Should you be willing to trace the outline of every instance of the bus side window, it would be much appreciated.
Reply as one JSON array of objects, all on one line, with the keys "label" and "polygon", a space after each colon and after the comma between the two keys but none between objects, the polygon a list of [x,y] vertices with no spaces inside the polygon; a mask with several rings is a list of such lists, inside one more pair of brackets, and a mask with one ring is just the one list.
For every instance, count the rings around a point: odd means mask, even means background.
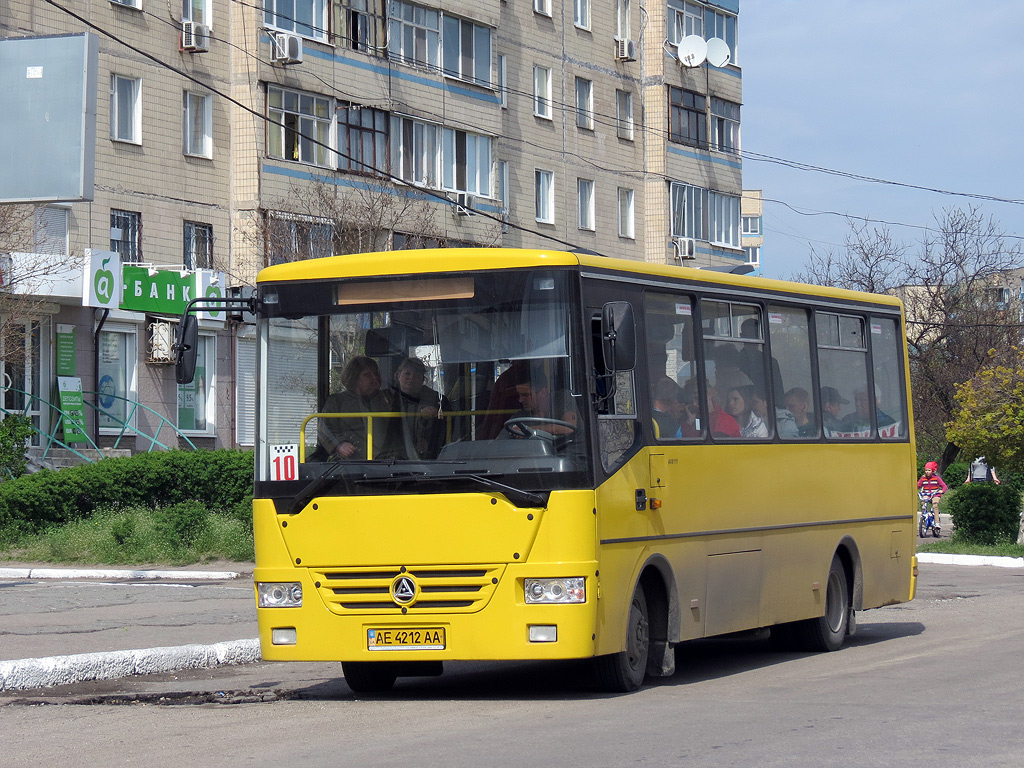
[{"label": "bus side window", "polygon": [[684,390],[684,385],[689,381],[696,381],[695,333],[692,298],[683,295],[646,292],[644,302],[647,360],[647,385],[651,407],[650,417],[654,436],[658,442],[701,438],[702,433],[698,407],[686,401],[694,389]]},{"label": "bus side window", "polygon": [[808,313],[805,309],[769,305],[768,310],[768,323],[773,359],[777,361],[781,380],[785,381],[789,389],[783,390],[779,385],[773,385],[774,400],[778,435],[783,440],[805,439],[817,437],[820,433],[822,415],[820,398],[814,384],[811,361],[811,344]]}]

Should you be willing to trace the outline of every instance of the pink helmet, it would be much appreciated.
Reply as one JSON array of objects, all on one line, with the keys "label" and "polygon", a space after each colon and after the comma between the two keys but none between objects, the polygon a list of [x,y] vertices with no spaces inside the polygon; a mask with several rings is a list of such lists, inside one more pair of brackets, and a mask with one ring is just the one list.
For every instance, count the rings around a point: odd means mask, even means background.
[{"label": "pink helmet", "polygon": [[925,469],[928,470],[937,471],[938,467],[938,463],[934,461],[930,461],[925,464]]}]

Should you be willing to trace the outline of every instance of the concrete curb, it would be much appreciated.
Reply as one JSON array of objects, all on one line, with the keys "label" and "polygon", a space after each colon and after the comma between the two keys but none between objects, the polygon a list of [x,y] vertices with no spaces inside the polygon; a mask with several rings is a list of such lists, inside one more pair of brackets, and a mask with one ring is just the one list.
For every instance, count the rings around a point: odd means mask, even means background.
[{"label": "concrete curb", "polygon": [[257,638],[216,643],[211,645],[194,645],[80,654],[8,661],[0,661],[0,691],[22,690],[97,680],[121,679],[129,676],[257,662],[261,660],[260,644]]},{"label": "concrete curb", "polygon": [[106,569],[20,568],[0,568],[0,580],[12,580],[35,579],[41,580],[58,579],[114,579],[137,580],[161,580],[170,579],[182,581],[205,580],[229,580],[239,578],[240,573],[228,571],[148,570]]},{"label": "concrete curb", "polygon": [[918,562],[953,565],[984,566],[990,566],[1014,568],[1024,568],[1024,558],[1001,557],[989,556],[956,554],[926,553],[917,553]]}]

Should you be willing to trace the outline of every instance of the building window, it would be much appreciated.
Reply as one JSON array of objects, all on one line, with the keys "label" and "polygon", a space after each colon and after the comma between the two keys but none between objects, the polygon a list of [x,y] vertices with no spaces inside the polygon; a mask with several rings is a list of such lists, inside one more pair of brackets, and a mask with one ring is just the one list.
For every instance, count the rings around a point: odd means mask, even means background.
[{"label": "building window", "polygon": [[490,197],[491,144],[490,137],[449,128],[442,128],[441,160],[443,175],[443,188],[450,191],[463,192],[480,196]]},{"label": "building window", "polygon": [[616,90],[616,115],[617,137],[632,141],[634,138],[634,130],[633,107],[632,93],[628,91]]},{"label": "building window", "polygon": [[111,78],[110,107],[110,134],[112,140],[141,144],[141,80],[114,74]]},{"label": "building window", "polygon": [[698,35],[702,37],[704,28],[703,21],[704,8],[700,4],[683,0],[668,0],[668,37],[670,42],[677,44],[685,37],[691,35]]},{"label": "building window", "polygon": [[715,37],[722,39],[727,43],[730,53],[730,63],[737,64],[737,17],[706,6],[704,21],[704,35],[708,39]]},{"label": "building window", "polygon": [[211,24],[208,3],[209,0],[183,0],[182,21],[191,21],[197,24],[201,24],[209,26]]},{"label": "building window", "polygon": [[97,419],[101,433],[121,432],[127,421],[134,421],[134,408],[129,410],[128,403],[136,400],[137,350],[137,336],[134,328],[126,326],[122,329],[108,327],[100,331],[97,341],[98,406]]},{"label": "building window", "polygon": [[388,50],[393,57],[408,64],[426,66],[437,68],[439,64],[440,36],[440,11],[397,0],[391,0],[389,7],[389,39]]},{"label": "building window", "polygon": [[708,206],[708,189],[677,183],[672,183],[670,193],[671,217],[671,237],[680,237],[698,240],[707,240],[706,231],[706,213]]},{"label": "building window", "polygon": [[746,236],[756,236],[761,234],[761,218],[758,216],[742,216],[742,234]]},{"label": "building window", "polygon": [[35,209],[34,214],[33,241],[33,249],[35,253],[62,256],[67,256],[69,252],[69,209],[56,206],[42,206]]},{"label": "building window", "polygon": [[618,202],[618,224],[619,236],[626,238],[633,239],[635,235],[634,214],[634,189],[618,188],[617,194]]},{"label": "building window", "polygon": [[712,97],[711,102],[712,128],[712,148],[718,151],[732,153],[738,153],[740,149],[740,105],[735,103]]},{"label": "building window", "polygon": [[537,222],[554,224],[554,205],[553,172],[542,170],[535,170],[535,218]]},{"label": "building window", "polygon": [[201,333],[198,338],[195,376],[191,384],[179,384],[177,390],[177,428],[186,434],[203,435],[213,435],[215,426],[214,410],[216,374],[215,336]]},{"label": "building window", "polygon": [[760,266],[760,258],[761,246],[749,246],[743,248],[745,255],[746,263],[755,266],[755,267]]},{"label": "building window", "polygon": [[183,95],[183,154],[207,158],[212,158],[212,96],[208,94],[201,94],[185,91]]},{"label": "building window", "polygon": [[594,180],[582,179],[577,179],[578,189],[578,228],[582,230],[595,230],[595,212],[594,189]]},{"label": "building window", "polygon": [[439,126],[405,117],[393,115],[391,119],[391,173],[414,185],[436,189],[440,187],[440,171]]},{"label": "building window", "polygon": [[280,215],[271,215],[268,220],[267,235],[267,266],[313,258],[319,258],[334,255],[334,228],[330,223],[313,219],[290,218]]},{"label": "building window", "polygon": [[551,0],[534,0],[533,7],[535,12],[549,17],[552,15],[551,6]]},{"label": "building window", "polygon": [[326,0],[263,0],[264,22],[267,26],[294,33],[306,37],[319,40],[327,40],[327,8],[328,4]]},{"label": "building window", "polygon": [[138,9],[140,8],[141,0],[109,0],[113,3],[127,8]]},{"label": "building window", "polygon": [[142,261],[141,235],[141,213],[111,209],[110,218],[110,250],[119,254],[121,263],[138,263]]},{"label": "building window", "polygon": [[443,59],[444,74],[486,86],[491,87],[491,29],[453,16],[444,16]]},{"label": "building window", "polygon": [[591,5],[590,0],[574,0],[574,25],[585,30],[590,30],[591,20]]},{"label": "building window", "polygon": [[212,225],[203,223],[185,221],[183,233],[183,264],[185,268],[190,270],[201,269],[213,269],[213,242]]},{"label": "building window", "polygon": [[341,3],[342,9],[340,21],[342,28],[340,35],[350,49],[377,55],[383,45],[385,19],[383,6],[384,0],[345,0]]},{"label": "building window", "polygon": [[740,219],[740,210],[741,204],[739,196],[729,195],[713,191],[709,191],[709,226],[711,242],[736,248],[741,248]]},{"label": "building window", "polygon": [[507,57],[504,55],[497,55],[497,82],[501,106],[504,110],[508,108],[508,91],[507,68]]},{"label": "building window", "polygon": [[270,86],[268,90],[268,155],[272,157],[326,167],[332,167],[329,149],[332,118],[331,99]]},{"label": "building window", "polygon": [[594,125],[593,102],[593,81],[582,78],[576,77],[575,82],[576,106],[576,121],[579,128],[593,131]]},{"label": "building window", "polygon": [[336,111],[337,119],[338,153],[337,170],[368,174],[380,174],[387,171],[388,114],[384,111],[355,104],[342,103]]},{"label": "building window", "polygon": [[534,66],[534,115],[548,120],[552,119],[552,73],[550,68]]},{"label": "building window", "polygon": [[700,146],[707,146],[707,130],[706,97],[701,94],[676,87],[669,86],[670,105],[670,141]]},{"label": "building window", "polygon": [[616,39],[626,40],[631,39],[630,12],[630,0],[616,0]]}]

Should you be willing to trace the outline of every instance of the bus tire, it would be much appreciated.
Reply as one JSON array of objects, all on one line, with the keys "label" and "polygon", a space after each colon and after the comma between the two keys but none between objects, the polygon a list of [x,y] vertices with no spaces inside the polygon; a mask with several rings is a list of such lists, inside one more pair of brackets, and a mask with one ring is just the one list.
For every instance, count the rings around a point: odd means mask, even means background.
[{"label": "bus tire", "polygon": [[823,616],[799,622],[795,625],[796,638],[803,649],[811,651],[829,652],[837,650],[842,647],[847,632],[851,606],[849,585],[845,569],[839,556],[835,554],[831,563],[826,588],[825,611]]},{"label": "bus tire", "polygon": [[625,651],[597,658],[597,668],[600,685],[604,691],[621,693],[634,691],[640,688],[645,679],[650,649],[650,634],[647,602],[642,585],[638,583],[632,597],[626,629]]},{"label": "bus tire", "polygon": [[342,662],[343,675],[346,683],[354,693],[378,693],[390,690],[393,686],[397,677],[395,669],[387,662],[356,662]]}]

